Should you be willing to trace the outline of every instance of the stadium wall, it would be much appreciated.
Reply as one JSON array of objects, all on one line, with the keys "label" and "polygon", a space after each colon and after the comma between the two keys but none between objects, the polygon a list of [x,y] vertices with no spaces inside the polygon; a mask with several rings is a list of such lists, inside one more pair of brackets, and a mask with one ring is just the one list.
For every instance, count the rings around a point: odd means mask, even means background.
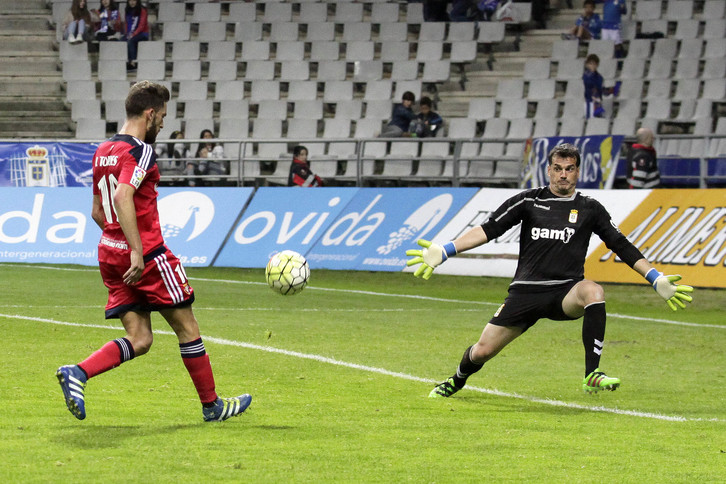
[{"label": "stadium wall", "polygon": [[[444,242],[483,222],[491,211],[519,190],[488,188],[330,188],[306,189],[282,187],[248,188],[159,188],[159,208],[162,227],[168,245],[188,267],[213,266],[263,268],[271,255],[286,248],[306,255],[313,269],[405,271],[405,250],[417,247],[416,239],[423,238]],[[599,200],[610,211],[614,222],[662,272],[682,274],[689,284],[705,287],[726,287],[726,189],[698,190],[585,190],[581,191]],[[89,188],[0,188],[0,262],[17,262],[95,265],[100,231],[91,218],[91,194]],[[519,235],[517,226],[497,240],[449,260],[436,271],[444,274],[512,277],[516,264]],[[585,276],[596,281],[642,283],[641,279],[614,257],[594,235],[585,266]]]}]

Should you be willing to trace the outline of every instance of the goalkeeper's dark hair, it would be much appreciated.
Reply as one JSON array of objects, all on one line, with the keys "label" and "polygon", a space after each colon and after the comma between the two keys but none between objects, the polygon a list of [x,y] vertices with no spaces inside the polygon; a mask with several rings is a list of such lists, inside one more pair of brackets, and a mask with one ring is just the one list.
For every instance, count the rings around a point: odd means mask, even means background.
[{"label": "goalkeeper's dark hair", "polygon": [[551,165],[554,157],[556,156],[560,158],[574,158],[576,161],[576,166],[579,167],[580,166],[581,158],[579,150],[575,145],[567,143],[563,143],[554,147],[549,153],[548,158],[548,164]]},{"label": "goalkeeper's dark hair", "polygon": [[136,83],[132,86],[127,96],[125,103],[126,117],[131,118],[141,116],[145,110],[149,109],[160,110],[170,99],[170,95],[169,91],[164,85],[145,80]]}]

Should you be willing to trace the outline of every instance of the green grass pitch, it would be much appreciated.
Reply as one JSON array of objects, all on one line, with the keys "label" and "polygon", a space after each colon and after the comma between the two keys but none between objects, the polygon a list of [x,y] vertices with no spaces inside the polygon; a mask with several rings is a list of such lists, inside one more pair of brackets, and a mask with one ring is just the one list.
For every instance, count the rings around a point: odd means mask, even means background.
[{"label": "green grass pitch", "polygon": [[452,374],[464,349],[474,341],[505,296],[508,279],[436,276],[425,282],[409,274],[312,270],[310,286],[298,295],[283,298],[265,286],[263,270],[187,269],[198,298],[194,306],[222,397],[251,392],[254,402],[244,415],[222,423],[204,424],[196,394],[180,358],[176,339],[160,315],[154,314],[155,341],[150,353],[89,381],[86,392],[87,419],[79,422],[66,409],[54,374],[57,366],[78,362],[108,341],[123,335],[119,321],[104,321],[105,289],[95,268],[0,264],[0,331],[2,346],[0,473],[4,482],[170,482],[423,482],[726,482],[726,344],[725,291],[697,289],[689,309],[673,313],[649,286],[606,285],[608,323],[602,369],[623,381],[619,390],[589,396],[580,390],[585,365],[579,322],[541,321],[470,379],[470,387],[447,400],[426,398],[434,383]]}]

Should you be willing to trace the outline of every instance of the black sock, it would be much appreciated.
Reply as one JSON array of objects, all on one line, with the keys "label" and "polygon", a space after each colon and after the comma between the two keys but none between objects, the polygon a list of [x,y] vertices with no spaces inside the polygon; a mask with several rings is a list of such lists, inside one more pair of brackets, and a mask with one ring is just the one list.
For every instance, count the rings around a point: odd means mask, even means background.
[{"label": "black sock", "polygon": [[605,301],[588,305],[585,309],[582,331],[582,338],[585,349],[585,363],[586,367],[585,374],[586,376],[598,368],[603,347],[606,323],[606,318]]},{"label": "black sock", "polygon": [[462,388],[466,383],[467,378],[477,372],[483,367],[483,363],[479,364],[472,361],[470,357],[470,352],[473,346],[472,344],[464,353],[462,359],[457,369],[456,374],[452,377],[454,381],[454,385],[458,388]]}]

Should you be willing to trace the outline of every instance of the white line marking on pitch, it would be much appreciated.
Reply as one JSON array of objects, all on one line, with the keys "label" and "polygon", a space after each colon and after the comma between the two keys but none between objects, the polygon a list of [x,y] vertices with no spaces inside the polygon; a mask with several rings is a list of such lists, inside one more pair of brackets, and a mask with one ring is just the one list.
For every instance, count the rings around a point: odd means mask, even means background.
[{"label": "white line marking on pitch", "polygon": [[[461,304],[483,305],[490,306],[500,306],[500,302],[473,301],[430,297],[428,296],[385,293],[368,291],[345,289],[326,288],[311,286],[307,286],[307,290],[337,292],[353,294],[360,294],[387,297],[395,297],[416,299],[441,302],[447,302]],[[691,323],[658,318],[649,318],[613,313],[608,314],[608,317],[614,318],[645,322],[660,323],[680,326],[705,328],[726,329],[726,325]],[[97,269],[69,268],[34,265],[17,265],[0,263],[0,267],[11,267],[34,268],[52,270],[86,272],[97,272]],[[252,285],[267,285],[263,282],[243,281],[237,280],[217,279],[189,277],[190,280],[209,282]]]},{"label": "white line marking on pitch", "polygon": [[[654,413],[620,409],[601,406],[591,406],[561,401],[528,396],[491,389],[471,386],[467,386],[465,389],[491,395],[512,398],[554,406],[595,412],[599,412],[677,422],[698,422],[702,421],[717,422],[726,422],[726,420],[715,418],[692,418],[674,415],[666,415]],[[386,369],[342,361],[320,355],[310,354],[209,336],[203,336],[205,341],[227,346],[231,346],[285,355],[334,365],[423,383],[437,383],[437,380],[391,371]],[[57,320],[19,315],[0,314],[0,317],[47,323],[65,326],[114,330],[122,332],[122,328],[104,325],[66,322]],[[172,331],[154,330],[154,334],[167,335],[175,335]]]}]

